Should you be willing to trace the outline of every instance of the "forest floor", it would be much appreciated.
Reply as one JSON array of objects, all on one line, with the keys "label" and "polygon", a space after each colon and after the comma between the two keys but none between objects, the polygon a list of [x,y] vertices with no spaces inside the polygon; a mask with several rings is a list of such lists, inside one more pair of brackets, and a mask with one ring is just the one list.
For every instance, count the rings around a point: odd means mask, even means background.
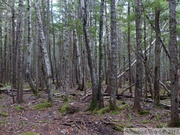
[{"label": "forest floor", "polygon": [[[39,98],[35,97],[31,92],[25,92],[24,97],[24,102],[20,104],[14,103],[13,105],[12,97],[4,93],[0,94],[0,135],[34,135],[30,133],[33,133],[36,135],[123,135],[123,128],[156,128],[167,127],[168,123],[170,119],[170,111],[162,108],[155,108],[152,103],[140,102],[145,113],[137,113],[132,110],[133,103],[133,99],[123,97],[119,100],[117,100],[117,106],[123,106],[120,111],[115,111],[107,112],[103,114],[96,112],[90,112],[84,111],[89,107],[91,97],[89,96],[85,97],[83,92],[75,90],[71,90],[71,95],[69,99],[69,105],[73,106],[77,111],[70,113],[64,113],[62,108],[66,103],[63,102],[63,96],[59,96],[53,97],[53,104],[45,107],[46,108],[39,108],[36,106],[41,104],[46,103],[46,96],[44,92],[41,92]],[[105,97],[105,105],[108,106],[108,97]]]}]

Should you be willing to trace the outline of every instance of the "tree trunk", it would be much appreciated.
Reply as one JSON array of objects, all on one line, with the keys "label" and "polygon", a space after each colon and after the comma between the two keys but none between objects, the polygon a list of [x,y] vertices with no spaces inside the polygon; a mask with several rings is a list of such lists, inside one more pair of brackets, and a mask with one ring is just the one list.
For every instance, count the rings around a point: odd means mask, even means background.
[{"label": "tree trunk", "polygon": [[1,6],[2,8],[2,3],[0,0],[0,77],[1,75],[0,80],[0,85],[2,83],[3,79],[3,73],[2,75],[3,71],[2,69],[3,69],[2,65],[3,67],[3,62],[2,55],[3,51],[2,53],[2,11]]},{"label": "tree trunk", "polygon": [[97,109],[98,105],[97,96],[98,82],[96,72],[93,66],[92,53],[90,47],[90,37],[89,33],[90,34],[88,30],[88,19],[89,19],[87,15],[88,11],[87,10],[87,3],[89,3],[85,0],[84,1],[84,3],[81,3],[82,9],[84,9],[83,20],[83,27],[85,42],[87,53],[88,60],[88,64],[90,71],[92,86],[92,100],[90,105],[89,110],[92,110]]},{"label": "tree trunk", "polygon": [[37,92],[35,84],[33,81],[32,76],[31,78],[31,73],[30,69],[31,65],[31,54],[32,50],[31,52],[32,48],[32,40],[31,33],[32,35],[31,24],[31,0],[29,0],[27,1],[28,7],[28,41],[27,45],[28,43],[27,50],[27,57],[26,72],[26,76],[30,86],[34,94],[37,95]]},{"label": "tree trunk", "polygon": [[156,34],[155,49],[155,71],[154,86],[154,105],[158,106],[157,105],[159,104],[160,100],[160,95],[159,90],[160,90],[159,86],[160,76],[160,54],[161,50],[160,43],[160,34],[159,21],[160,11],[159,7],[156,7],[155,10],[155,30]]},{"label": "tree trunk", "polygon": [[12,57],[11,55],[12,59],[12,72],[11,70],[12,78],[12,88],[15,88],[16,90],[16,64],[17,50],[16,52],[17,48],[16,42],[15,35],[16,37],[15,32],[15,0],[12,0]]},{"label": "tree trunk", "polygon": [[136,60],[137,58],[136,67],[136,74],[135,91],[134,104],[133,109],[138,111],[141,110],[140,102],[140,98],[142,89],[142,80],[143,74],[142,70],[143,72],[142,65],[142,49],[141,51],[142,45],[142,27],[141,29],[142,21],[142,17],[141,19],[142,13],[142,0],[137,0],[136,7],[136,11],[137,15],[136,20]]},{"label": "tree trunk", "polygon": [[104,103],[102,93],[102,89],[103,73],[103,45],[102,41],[103,31],[103,20],[104,8],[104,4],[105,6],[104,0],[101,0],[100,12],[100,16],[99,29],[99,81],[98,86],[97,99],[99,103],[99,108],[100,108],[104,107]]},{"label": "tree trunk", "polygon": [[55,32],[55,28],[53,20],[53,0],[51,0],[51,15],[52,29],[53,43],[53,53],[54,67],[55,71],[54,69],[54,73],[56,81],[56,87],[59,87],[58,73],[57,69],[56,54],[56,48],[55,44],[56,44]]},{"label": "tree trunk", "polygon": [[117,52],[116,37],[116,13],[115,2],[116,4],[115,0],[111,0],[111,52],[110,56],[111,56],[110,75],[110,108],[111,110],[115,110],[117,109],[116,102],[116,98],[117,82],[117,54],[116,56]]},{"label": "tree trunk", "polygon": [[[73,41],[75,45],[76,53],[75,59],[76,58],[77,58],[77,62],[74,63],[78,63],[74,65],[76,66],[75,69],[77,69],[76,73],[77,75],[75,76],[79,76],[77,80],[78,80],[78,88],[76,89],[83,91],[84,87],[84,79],[82,65],[81,56],[82,58],[81,54],[79,40],[77,35],[77,31],[75,27],[75,23],[74,25],[73,34],[74,35],[74,39],[73,40],[75,41]],[[73,12],[74,23],[76,18],[75,11],[75,5],[74,0],[72,0],[73,5],[73,9],[74,13]],[[76,59],[75,60],[76,62]]]},{"label": "tree trunk", "polygon": [[[131,76],[132,76],[131,73],[131,50],[130,52],[131,46],[131,38],[130,33],[131,35],[131,31],[130,26],[131,28],[130,23],[130,19],[128,22],[128,57],[129,71],[129,86],[131,86],[132,81]],[[130,0],[128,2],[128,18],[130,18]],[[132,95],[132,87],[130,87],[129,90],[129,91]]]},{"label": "tree trunk", "polygon": [[44,64],[45,68],[45,72],[46,82],[47,80],[46,85],[46,89],[48,96],[48,101],[52,101],[51,92],[51,77],[50,79],[51,75],[51,67],[49,58],[48,53],[46,46],[46,42],[45,37],[43,30],[43,26],[42,22],[41,17],[39,6],[39,1],[37,0],[35,0],[35,4],[36,16],[38,24],[39,31],[40,41],[40,47],[42,52],[43,58],[45,65]]},{"label": "tree trunk", "polygon": [[67,0],[65,0],[63,1],[64,15],[64,19],[65,25],[64,23],[65,27],[64,25],[65,30],[63,31],[65,31],[64,34],[64,45],[65,49],[64,47],[65,51],[64,59],[65,61],[65,71],[64,69],[65,73],[65,82],[64,87],[65,85],[65,90],[67,101],[69,96],[70,80],[70,50],[69,39],[69,35],[68,20],[69,22],[68,17],[68,13],[67,15],[68,10],[67,5],[68,5]]},{"label": "tree trunk", "polygon": [[18,85],[17,98],[17,102],[19,103],[23,101],[23,87],[22,89],[23,81],[23,52],[22,37],[23,21],[23,0],[19,0],[18,13],[17,31],[16,35],[17,33],[17,43],[16,41],[18,48]]},{"label": "tree trunk", "polygon": [[170,71],[171,89],[171,126],[177,127],[178,125],[179,127],[179,113],[178,109],[179,103],[179,98],[178,91],[180,87],[178,83],[178,82],[180,75],[178,73],[178,63],[177,54],[178,56],[177,49],[176,32],[176,0],[170,0],[169,3],[169,22],[170,40],[169,45],[170,59]]}]

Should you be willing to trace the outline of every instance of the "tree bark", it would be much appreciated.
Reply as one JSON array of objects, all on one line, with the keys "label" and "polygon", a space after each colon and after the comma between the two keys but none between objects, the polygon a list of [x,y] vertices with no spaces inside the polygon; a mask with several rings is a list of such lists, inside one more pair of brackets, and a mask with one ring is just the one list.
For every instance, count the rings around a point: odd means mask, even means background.
[{"label": "tree bark", "polygon": [[88,60],[88,64],[90,71],[92,86],[92,98],[91,103],[89,109],[89,110],[93,110],[97,108],[98,105],[97,96],[98,82],[96,72],[93,66],[92,54],[90,46],[90,37],[88,29],[88,19],[89,19],[87,15],[88,11],[87,10],[87,5],[88,1],[84,0],[84,3],[81,3],[82,9],[84,9],[83,18],[83,27],[85,42],[87,53]]},{"label": "tree bark", "polygon": [[178,91],[180,87],[180,85],[178,83],[179,78],[178,69],[179,68],[177,56],[178,55],[177,50],[176,32],[176,0],[170,0],[169,3],[169,22],[170,40],[169,44],[170,60],[170,71],[171,89],[171,126],[175,126],[175,127],[180,125],[179,123],[180,123],[178,110],[179,102],[179,98]]},{"label": "tree bark", "polygon": [[[155,73],[154,84],[154,105],[158,106],[157,105],[159,104],[160,100],[160,95],[159,90],[160,90],[159,86],[160,76],[160,54],[161,50],[160,43],[160,32],[159,21],[160,11],[159,7],[156,7],[155,10],[155,30],[156,34],[155,49],[155,71],[154,75]],[[159,5],[159,1],[156,2],[158,2],[157,5]]]},{"label": "tree bark", "polygon": [[[129,87],[130,85],[131,87],[132,80],[132,78],[131,75],[132,77],[131,72],[131,49],[130,51],[131,47],[131,30],[130,26],[131,28],[130,24],[130,20],[128,20],[128,59],[129,73]],[[130,0],[128,2],[128,18],[130,18]],[[129,91],[132,95],[132,87],[129,88]]]},{"label": "tree bark", "polygon": [[143,73],[142,64],[142,38],[141,40],[142,36],[142,16],[141,18],[142,14],[142,0],[137,0],[136,7],[136,11],[137,15],[136,20],[136,60],[137,58],[136,67],[136,74],[135,91],[134,104],[133,109],[138,111],[141,110],[140,102],[140,98],[142,89],[142,78],[143,76],[142,71]]},{"label": "tree bark", "polygon": [[19,0],[18,13],[17,31],[17,37],[16,41],[17,39],[18,53],[18,85],[17,98],[17,102],[19,103],[23,101],[23,87],[22,89],[23,81],[23,52],[22,37],[23,21],[23,0]]},{"label": "tree bark", "polygon": [[116,4],[115,0],[111,0],[111,52],[110,56],[111,56],[110,75],[110,108],[111,110],[115,110],[117,109],[116,102],[116,98],[117,82],[117,54],[116,56],[117,52],[116,35],[116,13],[115,2]]},{"label": "tree bark", "polygon": [[48,101],[52,101],[51,92],[51,77],[50,79],[51,75],[51,67],[49,58],[48,53],[46,46],[46,41],[45,36],[43,30],[42,18],[41,17],[39,5],[39,0],[35,0],[35,4],[36,16],[38,24],[39,29],[40,43],[40,47],[42,52],[43,58],[45,65],[44,64],[45,68],[45,72],[46,82],[47,80],[46,85],[46,89],[48,96]]},{"label": "tree bark", "polygon": [[32,39],[31,34],[32,36],[31,23],[31,0],[27,0],[28,8],[28,41],[27,45],[28,43],[27,50],[27,57],[26,72],[26,76],[30,86],[34,94],[37,95],[37,92],[35,84],[32,78],[30,69],[31,65],[31,60],[32,44]]},{"label": "tree bark", "polygon": [[99,108],[100,108],[104,107],[104,103],[102,93],[102,89],[103,73],[103,45],[102,41],[103,33],[103,20],[104,8],[104,4],[105,6],[104,0],[101,0],[100,12],[100,16],[99,29],[99,81],[98,86],[97,99],[99,103]]},{"label": "tree bark", "polygon": [[12,88],[16,89],[16,64],[17,50],[16,52],[17,48],[16,42],[15,35],[16,37],[15,32],[15,0],[12,0],[12,25],[11,23],[12,27],[12,57],[11,55],[12,59],[12,68],[11,72],[12,76]]},{"label": "tree bark", "polygon": [[[3,71],[2,73],[3,69],[3,65],[2,52],[3,54],[2,49],[2,9],[0,9],[0,76],[1,76],[0,79],[0,84],[2,84],[3,78],[3,73],[2,75]],[[0,8],[2,7],[2,3],[0,0]]]}]

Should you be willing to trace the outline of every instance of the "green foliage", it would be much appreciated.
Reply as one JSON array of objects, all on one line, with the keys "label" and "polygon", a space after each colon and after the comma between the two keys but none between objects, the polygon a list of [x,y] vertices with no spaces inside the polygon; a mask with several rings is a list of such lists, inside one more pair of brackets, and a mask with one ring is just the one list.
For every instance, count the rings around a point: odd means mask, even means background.
[{"label": "green foliage", "polygon": [[38,110],[43,110],[47,108],[49,108],[53,106],[52,102],[43,101],[43,102],[34,106],[32,106],[33,109]]},{"label": "green foliage", "polygon": [[90,32],[92,37],[96,37],[97,35],[97,31],[98,27],[97,26],[93,26],[90,28]]},{"label": "green foliage", "polygon": [[21,106],[15,106],[15,109],[19,111],[24,110],[26,110]]},{"label": "green foliage", "polygon": [[2,112],[0,112],[0,116],[7,117],[9,116],[9,114]]},{"label": "green foliage", "polygon": [[25,132],[17,135],[38,135],[40,134],[28,132]]}]

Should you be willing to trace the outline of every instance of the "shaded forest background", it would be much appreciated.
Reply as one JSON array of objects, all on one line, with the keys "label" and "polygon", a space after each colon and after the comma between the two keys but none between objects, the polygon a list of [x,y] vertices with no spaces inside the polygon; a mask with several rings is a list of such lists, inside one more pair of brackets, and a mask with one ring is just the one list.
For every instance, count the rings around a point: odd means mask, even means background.
[{"label": "shaded forest background", "polygon": [[[110,96],[109,101],[109,110],[117,110],[116,97],[125,93],[127,97],[134,98],[134,104],[133,109],[137,111],[142,111],[140,100],[151,98],[155,106],[161,105],[160,98],[164,95],[171,98],[171,125],[175,126],[179,125],[179,113],[178,109],[179,105],[179,82],[180,72],[179,70],[180,46],[179,42],[180,28],[179,22],[180,18],[180,5],[178,1],[174,0],[167,1],[161,0],[130,0],[126,1],[120,0],[103,0],[99,1],[93,0],[63,0],[55,2],[52,0],[26,0],[2,0],[0,3],[0,83],[3,87],[10,86],[13,99],[13,102],[21,103],[23,100],[23,84],[28,83],[35,96],[39,96],[39,91],[44,90],[47,94],[47,100],[51,102],[55,91],[57,90],[65,95],[65,100],[68,101],[70,93],[70,89],[75,88],[82,91],[87,95],[86,90],[91,89],[92,98],[88,110],[98,110],[104,107],[104,95]],[[15,95],[14,91],[18,92]],[[126,87],[124,91],[121,90]]]}]

